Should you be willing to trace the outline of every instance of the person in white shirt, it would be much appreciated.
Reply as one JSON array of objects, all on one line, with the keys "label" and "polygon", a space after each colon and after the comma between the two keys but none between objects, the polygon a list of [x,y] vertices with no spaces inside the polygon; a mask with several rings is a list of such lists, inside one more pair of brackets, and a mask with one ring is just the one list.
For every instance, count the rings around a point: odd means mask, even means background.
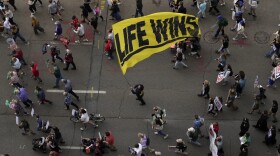
[{"label": "person in white shirt", "polygon": [[9,21],[9,19],[10,18],[6,17],[4,22],[3,25],[4,28],[3,35],[6,34],[10,34],[11,32],[11,25]]},{"label": "person in white shirt", "polygon": [[142,151],[143,149],[141,144],[139,143],[137,144],[136,145],[135,143],[134,148],[132,148],[135,153],[135,156],[141,156],[142,155]]},{"label": "person in white shirt", "polygon": [[98,127],[97,123],[96,125],[93,121],[91,121],[86,109],[82,108],[80,109],[80,113],[81,117],[80,115],[80,121],[84,124],[84,128],[80,128],[81,130],[85,130],[87,127],[87,125],[88,123],[94,126],[94,127]]},{"label": "person in white shirt", "polygon": [[[78,35],[79,39],[80,40],[77,40],[74,42],[79,43],[80,43],[80,42],[85,36],[85,30],[83,25],[82,24],[78,24],[78,26],[77,30],[73,29],[74,32]],[[87,42],[89,40],[85,38],[83,41]]]},{"label": "person in white shirt", "polygon": [[14,57],[13,57],[11,62],[12,64],[12,66],[16,71],[18,73],[21,67],[21,64],[18,58]]}]

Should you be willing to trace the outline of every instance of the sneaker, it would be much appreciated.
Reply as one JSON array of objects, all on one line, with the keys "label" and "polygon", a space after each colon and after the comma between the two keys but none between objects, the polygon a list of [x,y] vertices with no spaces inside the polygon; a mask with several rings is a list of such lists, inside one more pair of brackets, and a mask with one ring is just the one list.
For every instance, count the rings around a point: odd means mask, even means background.
[{"label": "sneaker", "polygon": [[85,39],[82,41],[87,42],[88,42],[88,39]]},{"label": "sneaker", "polygon": [[31,44],[27,41],[26,40],[25,45],[28,45]]},{"label": "sneaker", "polygon": [[155,135],[158,135],[158,132],[154,132]]},{"label": "sneaker", "polygon": [[167,133],[164,137],[164,139],[167,139],[168,138],[168,134]]},{"label": "sneaker", "polygon": [[75,43],[80,43],[80,41],[78,40],[76,40]]},{"label": "sneaker", "polygon": [[81,131],[85,130],[83,129],[85,128],[80,128]]},{"label": "sneaker", "polygon": [[227,106],[227,103],[225,103],[225,106]]},{"label": "sneaker", "polygon": [[238,38],[233,38],[234,41],[238,40],[236,39]]}]

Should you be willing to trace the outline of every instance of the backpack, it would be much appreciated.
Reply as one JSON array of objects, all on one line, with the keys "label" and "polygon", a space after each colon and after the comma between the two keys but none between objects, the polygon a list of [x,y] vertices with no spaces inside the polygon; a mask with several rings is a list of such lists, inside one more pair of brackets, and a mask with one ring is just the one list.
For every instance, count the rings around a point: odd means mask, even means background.
[{"label": "backpack", "polygon": [[150,139],[151,138],[147,137],[146,144],[146,146],[149,146],[150,144]]},{"label": "backpack", "polygon": [[227,19],[223,18],[222,20],[221,18],[220,25],[225,27],[229,24],[228,23]]}]

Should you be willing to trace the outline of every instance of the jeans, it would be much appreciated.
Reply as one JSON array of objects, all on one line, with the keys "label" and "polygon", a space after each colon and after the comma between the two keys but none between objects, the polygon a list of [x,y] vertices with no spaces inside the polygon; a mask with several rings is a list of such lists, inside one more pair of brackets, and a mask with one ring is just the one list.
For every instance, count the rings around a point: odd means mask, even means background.
[{"label": "jeans", "polygon": [[59,85],[60,80],[64,77],[61,76],[60,77],[56,77],[55,86],[58,87]]},{"label": "jeans", "polygon": [[13,34],[13,38],[15,42],[16,40],[17,36],[18,37],[25,43],[27,43],[26,39],[18,32],[17,32]]}]

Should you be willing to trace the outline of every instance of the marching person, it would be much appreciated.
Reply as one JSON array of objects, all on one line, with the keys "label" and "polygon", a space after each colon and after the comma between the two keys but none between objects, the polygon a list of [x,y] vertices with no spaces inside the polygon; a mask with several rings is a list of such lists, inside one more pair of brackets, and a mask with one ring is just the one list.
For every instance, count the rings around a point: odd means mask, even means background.
[{"label": "marching person", "polygon": [[206,18],[206,14],[205,13],[207,5],[206,0],[202,1],[204,2],[198,2],[197,8],[198,6],[199,12],[197,14],[198,17],[204,19],[202,18]]},{"label": "marching person", "polygon": [[244,71],[238,71],[240,72],[236,75],[235,76],[235,80],[236,80],[235,84],[236,88],[236,94],[235,98],[238,98],[236,99],[240,98],[241,95],[245,86],[246,81],[245,79],[245,75]]},{"label": "marching person", "polygon": [[133,87],[131,87],[131,91],[133,95],[134,93],[137,97],[136,100],[138,100],[142,103],[139,105],[145,105],[146,104],[144,100],[143,101],[144,91],[144,86],[142,84],[138,84]]},{"label": "marching person", "polygon": [[235,97],[236,95],[235,86],[232,86],[229,90],[226,103],[225,102],[225,106],[232,108],[233,110],[237,110],[239,108],[235,105],[234,104]]},{"label": "marching person", "polygon": [[226,66],[227,62],[226,63],[227,58],[225,53],[221,53],[221,56],[220,54],[219,58],[214,59],[217,60],[219,64],[218,65],[218,69],[215,71],[224,71],[224,67]]},{"label": "marching person", "polygon": [[62,79],[61,81],[65,84],[65,88],[64,91],[73,95],[77,100],[78,101],[80,101],[79,97],[73,90],[71,81],[68,79]]},{"label": "marching person", "polygon": [[39,22],[35,16],[33,15],[31,15],[31,19],[32,23],[31,21],[32,25],[35,35],[38,35],[38,31],[42,32],[43,33],[44,33],[44,29],[41,27]]},{"label": "marching person", "polygon": [[240,137],[244,135],[246,133],[247,133],[250,127],[249,121],[248,118],[243,118],[243,120],[240,126],[240,131],[239,135]]},{"label": "marching person", "polygon": [[217,28],[216,32],[214,36],[214,38],[217,38],[221,30],[223,36],[224,34],[224,29],[228,24],[228,22],[226,18],[221,15],[219,15],[218,17],[217,15],[217,20],[216,25],[217,23],[218,29]]},{"label": "marching person", "polygon": [[74,103],[70,94],[66,92],[63,92],[64,98],[64,103],[66,107],[64,108],[67,110],[69,110],[69,105],[71,105],[75,107],[77,111],[78,109],[79,111],[79,107]]},{"label": "marching person", "polygon": [[45,104],[43,103],[46,102],[50,104],[54,103],[53,102],[49,100],[46,99],[45,91],[40,87],[38,86],[36,86],[34,93],[35,93],[38,99],[39,105],[41,104]]},{"label": "marching person", "polygon": [[42,83],[42,80],[39,76],[38,64],[33,62],[32,62],[30,66],[32,74],[32,78],[36,81],[37,80],[40,82],[38,83]]},{"label": "marching person", "polygon": [[113,51],[112,42],[110,39],[106,39],[108,40],[105,40],[105,46],[104,51],[105,49],[105,54],[108,56],[107,59],[110,60],[114,57],[112,55]]},{"label": "marching person", "polygon": [[71,70],[72,68],[72,70],[76,70],[76,65],[75,65],[71,51],[68,49],[66,49],[66,53],[65,56],[64,61],[66,65],[66,67],[62,69],[64,70],[68,70],[70,63],[72,66]]},{"label": "marching person", "polygon": [[232,39],[234,40],[238,40],[240,35],[242,35],[243,40],[244,39],[247,39],[247,37],[245,33],[245,21],[243,20],[242,19],[239,23],[238,21],[237,27],[236,31],[237,29],[237,33],[236,36]]},{"label": "marching person", "polygon": [[59,88],[59,83],[62,78],[63,78],[59,67],[54,63],[52,63],[53,67],[53,71],[52,69],[51,71],[49,67],[50,72],[54,75],[56,80],[55,81],[55,86],[52,87],[55,88]]},{"label": "marching person", "polygon": [[274,145],[275,144],[277,140],[276,139],[276,126],[274,125],[272,125],[269,129],[265,137],[265,140],[262,142],[265,143],[267,145]]},{"label": "marching person", "polygon": [[253,112],[257,110],[260,115],[261,113],[261,112],[259,108],[260,104],[264,104],[261,102],[261,97],[258,95],[256,95],[254,101],[252,108],[250,112],[248,112],[248,114],[252,114]]},{"label": "marching person", "polygon": [[143,150],[148,150],[150,152],[154,152],[155,150],[149,147],[150,143],[150,138],[146,135],[142,133],[138,133],[138,138],[141,140],[139,142],[142,146]]},{"label": "marching person", "polygon": [[54,39],[55,40],[59,39],[60,35],[61,36],[63,31],[62,26],[60,21],[57,21],[53,24],[55,24]]},{"label": "marching person", "polygon": [[201,131],[201,128],[204,124],[204,118],[201,117],[197,115],[193,116],[195,117],[195,119],[193,123],[194,123],[193,129],[194,128],[198,135],[198,136],[203,137],[204,137],[204,136]]},{"label": "marching person", "polygon": [[272,115],[273,120],[271,121],[274,123],[278,122],[277,121],[276,114],[278,110],[278,102],[275,100],[271,101],[273,102],[272,105],[272,106],[269,112],[269,115]]},{"label": "marching person", "polygon": [[21,40],[23,42],[27,45],[29,45],[29,42],[20,34],[19,29],[17,25],[11,25],[11,29],[14,41],[16,41],[16,39],[18,36]]},{"label": "marching person", "polygon": [[30,128],[30,126],[27,120],[23,119],[22,119],[18,127],[21,129],[22,129],[25,131],[21,134],[23,135],[27,135],[30,131],[30,134],[34,135],[37,134],[33,132]]},{"label": "marching person", "polygon": [[29,99],[28,94],[25,88],[21,88],[17,90],[15,90],[15,93],[18,98],[25,106],[25,108],[33,107],[33,102]]},{"label": "marching person", "polygon": [[19,76],[18,78],[17,72],[13,71],[9,71],[7,75],[7,79],[10,80],[9,85],[10,85],[14,86],[18,88],[22,88],[22,84],[21,86],[19,82]]},{"label": "marching person", "polygon": [[89,39],[85,38],[85,30],[83,25],[82,24],[78,24],[78,26],[77,30],[73,29],[74,33],[76,33],[78,35],[79,39],[74,42],[76,43],[80,43],[82,41],[87,42],[88,40]]},{"label": "marching person", "polygon": [[162,119],[158,118],[155,114],[153,117],[152,115],[152,129],[156,130],[155,131],[154,134],[158,135],[158,134],[162,136],[163,136],[164,139],[167,139],[169,135],[163,132],[163,124],[164,124]]},{"label": "marching person", "polygon": [[218,115],[218,113],[217,112],[213,112],[215,111],[214,100],[213,98],[209,98],[208,107],[208,114],[212,114],[214,117]]},{"label": "marching person", "polygon": [[201,146],[201,144],[202,143],[198,142],[198,134],[194,128],[193,127],[189,127],[191,128],[188,128],[187,133],[186,133],[188,137],[190,143],[192,143],[196,145]]},{"label": "marching person", "polygon": [[210,89],[210,82],[208,80],[204,80],[202,87],[202,90],[200,94],[198,94],[198,96],[203,97],[206,99],[207,99],[211,96],[209,95]]},{"label": "marching person", "polygon": [[59,56],[60,52],[60,51],[56,46],[52,46],[48,45],[48,47],[50,47],[51,54],[52,60],[52,61],[54,64],[56,59],[57,59],[61,62],[63,62],[63,59]]},{"label": "marching person", "polygon": [[106,147],[107,145],[111,151],[116,151],[117,149],[114,144],[115,141],[113,140],[115,140],[113,135],[112,132],[109,131],[105,132],[105,141],[102,142],[105,143]]},{"label": "marching person", "polygon": [[229,38],[225,33],[223,36],[222,43],[221,47],[215,52],[218,53],[225,53],[226,55],[230,55],[229,48],[228,50],[229,44]]},{"label": "marching person", "polygon": [[183,53],[182,54],[182,49],[178,47],[177,50],[177,52],[175,56],[174,55],[175,59],[175,63],[173,69],[178,69],[178,64],[184,65],[182,66],[186,68],[188,67],[183,61],[184,58],[185,60],[185,57]]},{"label": "marching person", "polygon": [[267,121],[269,117],[268,116],[268,111],[266,110],[264,110],[257,122],[255,126],[254,124],[253,127],[254,127],[261,130],[265,132],[268,130]]}]

